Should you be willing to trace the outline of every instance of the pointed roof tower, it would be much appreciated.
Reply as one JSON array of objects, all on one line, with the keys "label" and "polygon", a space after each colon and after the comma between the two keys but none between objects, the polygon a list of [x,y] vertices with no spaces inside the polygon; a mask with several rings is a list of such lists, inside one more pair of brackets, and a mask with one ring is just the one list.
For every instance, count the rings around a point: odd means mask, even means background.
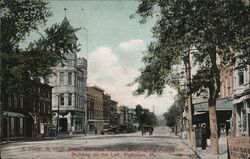
[{"label": "pointed roof tower", "polygon": [[72,33],[68,36],[70,37],[76,41],[78,40],[77,36],[75,35],[73,27],[71,26],[67,18],[65,17],[67,16],[65,16],[61,24],[61,27],[65,27],[69,29],[70,30],[72,30]]}]

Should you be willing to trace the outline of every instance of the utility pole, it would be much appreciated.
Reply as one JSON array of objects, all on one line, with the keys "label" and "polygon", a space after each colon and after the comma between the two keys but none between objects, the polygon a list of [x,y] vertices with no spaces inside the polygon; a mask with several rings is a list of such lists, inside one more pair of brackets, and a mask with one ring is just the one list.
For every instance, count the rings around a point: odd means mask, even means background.
[{"label": "utility pole", "polygon": [[[85,48],[86,58],[88,61],[88,31],[86,23],[85,25],[83,24],[83,26],[82,24],[85,36],[84,38],[85,42]],[[83,8],[81,9],[82,11],[83,23],[84,23],[84,9]]]},{"label": "utility pole", "polygon": [[[84,31],[83,34],[83,38],[85,41],[85,48],[86,60],[88,60],[88,31],[86,27],[86,23],[84,26],[85,19],[84,18],[84,10],[83,8],[81,9],[82,13],[82,20],[83,18],[82,23],[83,23],[82,26]],[[87,91],[86,88],[84,92],[86,92],[84,99],[85,100],[84,103],[84,124],[85,136],[89,130],[88,131],[88,126],[87,121],[88,123],[88,118],[87,114],[88,116],[87,110],[88,106],[87,95]],[[86,72],[86,79],[87,81],[87,77],[88,67],[87,65]]]},{"label": "utility pole", "polygon": [[[1,153],[1,149],[2,137],[2,124],[3,122],[2,121],[3,115],[2,111],[3,113],[2,106],[2,85],[1,80],[2,82],[1,75],[0,73],[0,159],[2,158],[1,155],[2,157]],[[1,18],[0,21],[0,68],[2,67],[1,63],[2,65],[1,58]]]},{"label": "utility pole", "polygon": [[56,132],[56,137],[58,135],[59,123],[59,113],[60,99],[60,95],[56,95],[58,96],[58,102],[57,115],[57,119]]},{"label": "utility pole", "polygon": [[194,111],[192,99],[191,88],[191,72],[190,55],[190,51],[188,51],[188,54],[185,60],[184,61],[185,66],[186,76],[188,91],[188,97],[187,101],[188,109],[187,117],[189,129],[188,131],[189,133],[189,139],[192,144],[194,144],[193,141],[194,141],[193,136],[194,138],[193,133],[193,115]]}]

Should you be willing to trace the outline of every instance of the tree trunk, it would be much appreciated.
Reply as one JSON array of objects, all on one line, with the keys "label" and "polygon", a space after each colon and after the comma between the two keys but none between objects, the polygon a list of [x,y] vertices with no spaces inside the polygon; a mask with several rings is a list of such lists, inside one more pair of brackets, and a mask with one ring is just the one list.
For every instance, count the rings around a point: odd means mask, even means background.
[{"label": "tree trunk", "polygon": [[216,99],[210,99],[211,101],[209,103],[209,119],[211,135],[210,137],[211,145],[211,152],[212,154],[216,154],[216,156],[219,152],[218,134],[217,129],[218,131],[217,123],[216,106]]},{"label": "tree trunk", "polygon": [[215,45],[214,47],[209,48],[209,54],[211,61],[210,79],[209,92],[209,99],[208,103],[209,111],[209,119],[211,135],[210,137],[211,143],[211,153],[216,155],[220,152],[219,151],[218,132],[216,110],[216,100],[220,91],[220,72],[217,65],[216,49]]}]

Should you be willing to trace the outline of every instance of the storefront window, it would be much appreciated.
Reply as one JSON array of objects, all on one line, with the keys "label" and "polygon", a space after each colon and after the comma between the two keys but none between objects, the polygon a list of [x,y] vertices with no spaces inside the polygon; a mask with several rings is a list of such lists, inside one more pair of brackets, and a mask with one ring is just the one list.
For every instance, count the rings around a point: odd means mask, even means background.
[{"label": "storefront window", "polygon": [[82,128],[82,122],[81,118],[76,118],[76,130],[81,130]]}]

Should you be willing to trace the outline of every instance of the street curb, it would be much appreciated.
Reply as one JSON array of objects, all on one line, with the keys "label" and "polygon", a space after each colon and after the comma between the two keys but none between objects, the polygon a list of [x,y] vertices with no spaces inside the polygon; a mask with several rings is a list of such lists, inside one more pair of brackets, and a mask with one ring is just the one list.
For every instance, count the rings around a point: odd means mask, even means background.
[{"label": "street curb", "polygon": [[190,147],[200,159],[203,159],[204,155],[203,155],[195,148],[189,143],[186,141],[182,139],[184,143]]},{"label": "street curb", "polygon": [[1,142],[0,144],[3,145],[12,143],[27,142],[31,142],[42,141],[57,140],[67,139],[76,137],[78,137],[73,135],[71,136],[61,136],[49,138],[42,138],[34,139],[20,140],[6,141]]}]

